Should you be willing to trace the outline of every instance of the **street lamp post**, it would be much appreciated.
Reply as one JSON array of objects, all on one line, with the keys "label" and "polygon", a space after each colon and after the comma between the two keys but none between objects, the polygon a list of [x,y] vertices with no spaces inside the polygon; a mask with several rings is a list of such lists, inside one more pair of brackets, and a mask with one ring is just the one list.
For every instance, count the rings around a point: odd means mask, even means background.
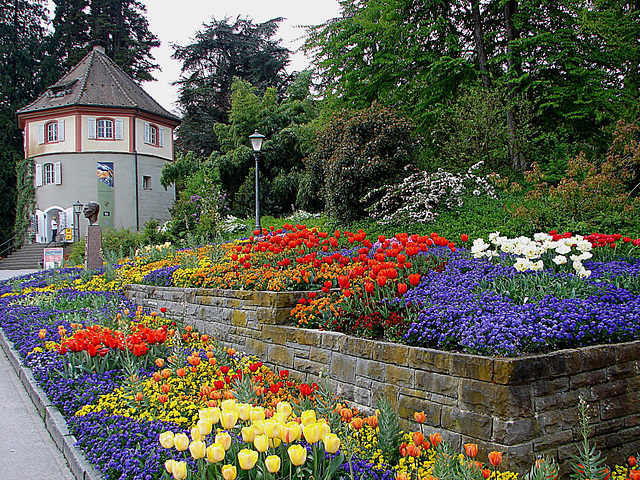
[{"label": "street lamp post", "polygon": [[74,241],[80,241],[80,215],[82,212],[83,204],[78,201],[73,204],[74,218],[74,232],[75,230]]},{"label": "street lamp post", "polygon": [[261,134],[256,130],[253,134],[249,136],[254,154],[255,162],[255,209],[256,221],[255,230],[261,230],[260,216],[259,195],[259,154],[261,150],[262,144],[265,136]]}]

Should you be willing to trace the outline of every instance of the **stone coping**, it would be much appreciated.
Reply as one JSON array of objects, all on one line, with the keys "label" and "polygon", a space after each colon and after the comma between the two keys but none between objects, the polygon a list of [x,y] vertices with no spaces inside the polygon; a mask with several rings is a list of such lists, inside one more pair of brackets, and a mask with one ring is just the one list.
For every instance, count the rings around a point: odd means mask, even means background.
[{"label": "stone coping", "polygon": [[77,439],[69,431],[67,424],[61,413],[51,402],[44,391],[37,383],[30,368],[24,366],[18,352],[13,347],[13,343],[6,337],[4,330],[0,327],[0,346],[4,351],[30,398],[44,422],[45,427],[51,436],[54,442],[63,455],[69,466],[71,471],[77,480],[104,480],[104,476],[93,467],[86,459],[81,451],[76,447]]}]

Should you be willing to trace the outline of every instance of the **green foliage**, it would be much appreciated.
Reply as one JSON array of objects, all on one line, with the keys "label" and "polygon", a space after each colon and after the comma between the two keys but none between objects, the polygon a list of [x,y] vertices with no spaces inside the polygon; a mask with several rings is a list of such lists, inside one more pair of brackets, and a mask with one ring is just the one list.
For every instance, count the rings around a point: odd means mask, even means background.
[{"label": "green foliage", "polygon": [[[176,145],[181,151],[192,151],[201,156],[208,157],[219,145],[216,137],[210,133],[216,123],[227,123],[231,116],[229,112],[232,107],[232,85],[236,77],[252,84],[263,94],[270,86],[282,92],[287,83],[285,68],[289,60],[290,51],[279,45],[279,41],[274,39],[279,23],[284,19],[276,18],[255,25],[251,20],[238,17],[233,22],[228,18],[221,20],[214,19],[195,35],[195,40],[187,46],[175,46],[174,58],[182,62],[181,77],[176,83],[179,87],[179,103],[184,113],[183,122],[178,129]],[[242,123],[241,119],[236,119],[236,123]]]},{"label": "green foliage", "polygon": [[399,447],[402,436],[397,414],[385,396],[377,398],[376,407],[380,413],[378,414],[379,426],[379,431],[378,444],[386,461],[392,465],[396,464],[399,457]]},{"label": "green foliage", "polygon": [[[423,154],[423,161],[428,169],[432,169],[436,166],[446,166],[447,171],[464,171],[481,160],[492,171],[508,175],[513,168],[510,152],[510,133],[507,123],[507,116],[509,109],[518,112],[517,123],[520,127],[515,137],[516,147],[525,158],[530,156],[530,142],[532,137],[531,116],[531,107],[525,99],[521,97],[510,102],[505,91],[498,88],[490,90],[471,85],[462,89],[459,96],[438,109],[434,109],[435,123],[432,128],[429,146]],[[432,150],[436,156],[424,160],[424,154]]]},{"label": "green foliage", "polygon": [[[102,249],[104,258],[119,258],[130,257],[134,254],[136,249],[140,248],[145,242],[145,236],[143,232],[135,232],[128,229],[104,229],[102,232]],[[68,262],[71,265],[81,265],[84,261],[85,240],[81,240],[74,243],[72,249]]]},{"label": "green foliage", "polygon": [[302,161],[310,152],[315,136],[315,129],[312,122],[317,116],[317,104],[310,96],[311,81],[309,72],[303,72],[296,77],[283,100],[279,102],[274,88],[268,88],[261,97],[259,90],[247,82],[236,77],[233,86],[232,105],[229,114],[230,125],[216,124],[214,130],[219,140],[222,155],[212,157],[213,166],[219,172],[221,186],[227,195],[231,214],[244,217],[249,216],[255,207],[255,160],[253,152],[247,147],[249,135],[257,129],[266,136],[259,158],[260,200],[261,211],[265,214],[279,214],[291,212],[297,198],[300,179],[304,167]]},{"label": "green foliage", "polygon": [[414,146],[413,124],[389,109],[375,105],[366,110],[357,112],[346,112],[335,117],[320,136],[317,148],[306,165],[307,169],[308,181],[319,189],[315,193],[315,198],[324,198],[328,214],[341,222],[349,222],[366,217],[365,206],[360,202],[370,189],[380,187],[387,183],[393,183],[404,175],[403,168],[411,163]]},{"label": "green foliage", "polygon": [[35,198],[35,191],[33,175],[34,175],[34,162],[31,158],[17,161],[16,166],[17,181],[16,212],[13,234],[18,235],[25,231],[30,224],[30,219],[34,212]]},{"label": "green foliage", "polygon": [[573,472],[571,476],[571,480],[604,480],[609,478],[611,472],[605,464],[605,460],[601,458],[601,452],[596,450],[596,446],[589,443],[588,438],[590,436],[591,430],[589,423],[588,406],[587,401],[581,395],[578,406],[580,426],[580,433],[582,440],[578,447],[578,454],[572,456],[571,467]]},{"label": "green foliage", "polygon": [[105,49],[106,54],[130,76],[139,81],[149,81],[154,80],[151,72],[159,66],[152,63],[154,59],[150,52],[152,48],[160,46],[160,40],[149,30],[145,5],[137,0],[103,0],[99,1],[77,0],[53,0],[56,5],[52,22],[54,30],[49,38],[51,54],[56,60],[51,66],[56,74],[51,82],[55,81],[78,62],[92,47],[92,42],[99,42]]},{"label": "green foliage", "polygon": [[559,469],[556,461],[550,457],[538,457],[528,473],[525,475],[524,480],[554,480],[558,477]]}]

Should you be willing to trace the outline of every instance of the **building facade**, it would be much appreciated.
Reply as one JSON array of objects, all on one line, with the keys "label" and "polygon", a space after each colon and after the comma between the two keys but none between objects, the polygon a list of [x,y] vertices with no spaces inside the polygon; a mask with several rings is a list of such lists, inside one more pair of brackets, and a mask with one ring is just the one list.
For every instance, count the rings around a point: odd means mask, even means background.
[{"label": "building facade", "polygon": [[[32,158],[34,162],[35,204],[36,212],[33,220],[36,242],[45,243],[51,240],[53,219],[58,223],[58,233],[75,226],[73,204],[97,201],[101,207],[98,224],[105,228],[141,229],[150,218],[162,222],[170,218],[169,210],[175,198],[173,186],[166,190],[158,183],[164,164],[173,161],[173,131],[179,123],[179,118],[165,110],[111,60],[101,47],[95,47],[73,69],[32,103],[18,111],[18,121],[24,133],[25,158]],[[80,234],[83,239],[88,222],[80,218]]]}]

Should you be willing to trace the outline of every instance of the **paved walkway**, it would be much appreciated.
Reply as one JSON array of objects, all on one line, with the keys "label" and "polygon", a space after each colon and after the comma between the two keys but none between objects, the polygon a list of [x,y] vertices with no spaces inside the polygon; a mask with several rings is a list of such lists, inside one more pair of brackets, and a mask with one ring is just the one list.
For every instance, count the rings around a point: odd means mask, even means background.
[{"label": "paved walkway", "polygon": [[[66,480],[75,479],[62,454],[53,441],[45,427],[43,418],[39,414],[16,374],[4,351],[0,347],[0,433],[0,479]],[[33,270],[26,271],[14,270],[0,270],[0,279],[2,279],[33,272]]]}]

